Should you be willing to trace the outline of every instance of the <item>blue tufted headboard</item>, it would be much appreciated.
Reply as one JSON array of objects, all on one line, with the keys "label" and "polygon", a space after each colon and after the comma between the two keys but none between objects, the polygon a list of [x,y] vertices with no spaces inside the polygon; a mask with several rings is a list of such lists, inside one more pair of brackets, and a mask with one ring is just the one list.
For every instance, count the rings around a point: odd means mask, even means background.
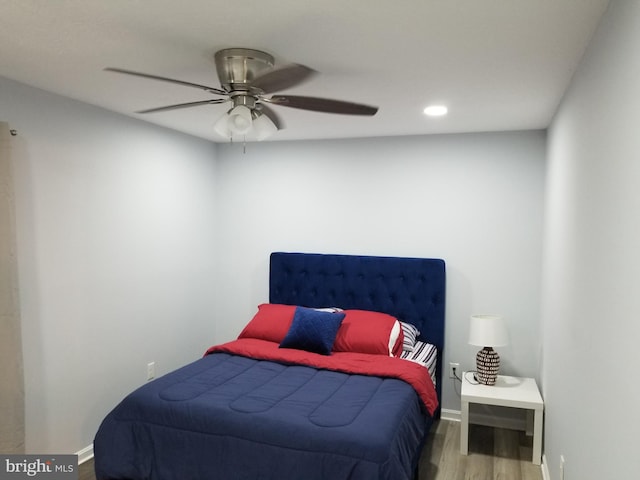
[{"label": "blue tufted headboard", "polygon": [[445,261],[437,259],[365,256],[274,252],[270,259],[270,275],[269,302],[275,303],[316,307],[336,307],[377,311],[392,315],[402,321],[414,324],[421,332],[420,339],[435,345],[438,350],[438,360],[436,373],[438,398],[441,402],[445,313]]}]

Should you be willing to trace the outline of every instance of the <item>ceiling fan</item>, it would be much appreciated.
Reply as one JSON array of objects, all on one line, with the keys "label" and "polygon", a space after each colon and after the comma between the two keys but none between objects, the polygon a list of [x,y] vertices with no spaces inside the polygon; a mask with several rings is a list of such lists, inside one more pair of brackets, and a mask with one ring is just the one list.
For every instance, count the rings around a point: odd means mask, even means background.
[{"label": "ceiling fan", "polygon": [[232,103],[232,107],[215,123],[214,130],[223,137],[231,139],[235,136],[243,138],[250,133],[258,140],[263,140],[283,127],[283,122],[269,104],[319,112],[353,115],[373,116],[378,111],[377,107],[338,100],[314,97],[291,95],[270,95],[276,92],[292,87],[302,82],[316,73],[313,69],[299,64],[289,64],[274,69],[274,56],[258,50],[243,48],[231,48],[218,51],[214,57],[220,84],[219,88],[118,68],[104,68],[108,71],[168,82],[200,89],[223,98],[214,98],[206,100],[170,105],[138,111],[143,114],[213,104]]}]

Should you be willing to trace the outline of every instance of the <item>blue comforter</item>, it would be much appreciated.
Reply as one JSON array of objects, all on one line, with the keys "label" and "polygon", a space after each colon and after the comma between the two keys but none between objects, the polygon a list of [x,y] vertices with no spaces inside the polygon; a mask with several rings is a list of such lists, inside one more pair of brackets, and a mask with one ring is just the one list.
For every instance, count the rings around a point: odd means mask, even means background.
[{"label": "blue comforter", "polygon": [[94,444],[96,476],[98,480],[115,479],[148,480],[254,480],[258,479],[345,480],[400,480],[412,478],[429,419],[413,387],[400,380],[335,372],[297,365],[288,365],[222,353],[215,353],[149,383],[130,394],[105,418],[96,435]]}]

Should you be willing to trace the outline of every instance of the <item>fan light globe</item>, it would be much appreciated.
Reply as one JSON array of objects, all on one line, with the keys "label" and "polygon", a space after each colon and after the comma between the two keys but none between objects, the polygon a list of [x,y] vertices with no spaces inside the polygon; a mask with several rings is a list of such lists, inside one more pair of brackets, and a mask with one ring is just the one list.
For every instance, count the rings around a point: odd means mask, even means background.
[{"label": "fan light globe", "polygon": [[227,138],[231,138],[231,133],[229,129],[229,118],[227,113],[226,113],[218,119],[214,125],[214,131],[223,137]]},{"label": "fan light globe", "polygon": [[262,113],[254,119],[253,123],[253,127],[257,140],[260,141],[265,139],[277,132],[278,128],[268,116]]},{"label": "fan light globe", "polygon": [[247,107],[241,105],[232,109],[229,113],[228,125],[230,130],[232,134],[236,134],[241,135],[246,134],[250,130],[252,125],[251,112]]},{"label": "fan light globe", "polygon": [[248,107],[242,106],[237,106],[232,109],[219,118],[214,125],[215,132],[221,136],[229,139],[236,135],[248,135],[259,141],[266,139],[278,131],[278,128],[270,117],[259,111],[251,111]]}]

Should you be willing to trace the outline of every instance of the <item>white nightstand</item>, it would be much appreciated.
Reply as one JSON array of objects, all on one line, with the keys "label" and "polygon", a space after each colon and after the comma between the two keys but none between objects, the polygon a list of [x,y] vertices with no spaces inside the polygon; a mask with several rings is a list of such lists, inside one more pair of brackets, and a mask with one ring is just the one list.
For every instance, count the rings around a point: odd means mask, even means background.
[{"label": "white nightstand", "polygon": [[512,407],[532,410],[534,414],[533,427],[533,463],[537,465],[541,463],[542,429],[544,403],[537,386],[535,379],[505,376],[499,375],[494,386],[490,386],[472,383],[473,373],[463,373],[461,389],[461,429],[460,446],[461,454],[468,455],[469,405],[471,403]]}]

